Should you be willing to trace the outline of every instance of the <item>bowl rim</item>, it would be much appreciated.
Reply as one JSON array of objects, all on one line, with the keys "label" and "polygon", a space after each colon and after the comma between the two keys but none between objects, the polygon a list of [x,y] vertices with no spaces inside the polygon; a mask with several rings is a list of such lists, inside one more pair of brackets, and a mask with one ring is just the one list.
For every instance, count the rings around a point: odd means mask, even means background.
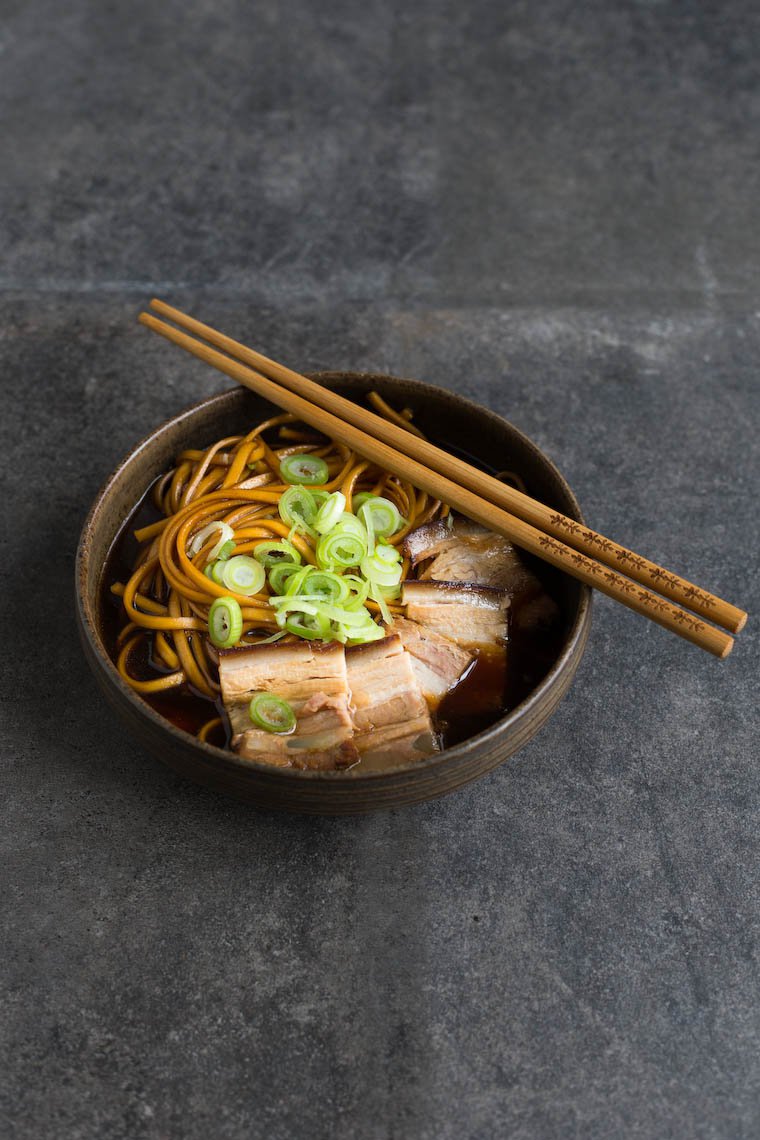
[{"label": "bowl rim", "polygon": [[[253,776],[262,774],[284,781],[302,781],[358,787],[404,773],[425,773],[446,762],[467,761],[470,754],[477,752],[528,717],[571,660],[580,642],[587,638],[591,619],[593,590],[579,581],[580,593],[576,614],[567,633],[562,650],[539,684],[517,705],[492,725],[470,738],[422,760],[382,769],[362,772],[353,769],[329,771],[274,767],[263,762],[242,759],[233,752],[202,741],[162,716],[122,679],[101,638],[99,628],[87,600],[85,587],[90,559],[89,540],[90,532],[112,488],[126,467],[137,458],[156,437],[202,410],[237,398],[248,389],[236,386],[199,400],[164,420],[141,439],[119,461],[102,483],[90,507],[80,532],[75,559],[75,594],[80,635],[86,638],[93,658],[138,715],[146,718],[162,731],[195,748],[214,769],[224,768]],[[306,373],[310,378],[323,383],[401,382],[462,405],[494,421],[499,428],[507,427],[551,472],[568,498],[578,522],[584,520],[574,492],[551,458],[528,436],[503,416],[457,392],[420,380],[383,373],[329,370]],[[122,527],[110,536],[105,566]]]}]

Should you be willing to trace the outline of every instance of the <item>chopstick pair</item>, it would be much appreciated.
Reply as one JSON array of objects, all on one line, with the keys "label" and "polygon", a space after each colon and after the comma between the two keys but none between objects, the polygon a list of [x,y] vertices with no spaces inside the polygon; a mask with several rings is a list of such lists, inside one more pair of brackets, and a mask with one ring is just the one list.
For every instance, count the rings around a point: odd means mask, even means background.
[{"label": "chopstick pair", "polygon": [[748,615],[743,611],[442,450],[431,443],[365,409],[161,301],[151,300],[151,308],[209,343],[204,343],[145,312],[138,317],[141,323],[323,433],[344,443],[367,459],[396,474],[521,547],[720,658],[728,656],[734,640],[703,617],[736,634],[743,628]]}]

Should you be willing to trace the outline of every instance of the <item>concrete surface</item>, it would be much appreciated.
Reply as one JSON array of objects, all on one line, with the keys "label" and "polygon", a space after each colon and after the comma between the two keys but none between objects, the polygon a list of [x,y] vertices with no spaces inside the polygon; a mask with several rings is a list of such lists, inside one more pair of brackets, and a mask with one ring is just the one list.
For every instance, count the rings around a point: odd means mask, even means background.
[{"label": "concrete surface", "polygon": [[92,496],[117,459],[157,422],[225,383],[135,326],[136,312],[156,292],[301,368],[384,369],[459,389],[503,413],[543,445],[568,476],[593,524],[758,614],[758,370],[760,366],[760,77],[757,6],[746,3],[365,3],[101,3],[7,0],[2,9],[2,321],[3,562],[0,749],[3,763],[0,1136],[9,1140],[249,1140],[607,1140],[749,1140],[759,1135],[757,617],[722,664],[600,598],[589,649],[571,694],[539,737],[506,767],[450,799],[354,821],[262,815],[175,779],[124,736],[95,691],[75,640],[70,588],[77,535]]}]

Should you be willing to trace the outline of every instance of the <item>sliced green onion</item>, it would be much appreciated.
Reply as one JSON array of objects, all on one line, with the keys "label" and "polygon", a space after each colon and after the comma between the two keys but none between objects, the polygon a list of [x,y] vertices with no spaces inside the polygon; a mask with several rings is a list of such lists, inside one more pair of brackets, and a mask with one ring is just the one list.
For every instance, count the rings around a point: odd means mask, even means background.
[{"label": "sliced green onion", "polygon": [[346,505],[346,497],[339,491],[331,494],[320,508],[314,521],[314,527],[321,534],[326,534],[332,530],[344,514]]},{"label": "sliced green onion", "polygon": [[387,624],[392,624],[393,618],[391,612],[383,595],[380,589],[375,589],[371,591],[371,596],[378,605],[384,622]]},{"label": "sliced green onion", "polygon": [[368,496],[362,503],[356,512],[369,531],[371,527],[375,534],[381,537],[388,537],[395,533],[401,527],[403,520],[395,504],[387,498],[376,496]]},{"label": "sliced green onion", "polygon": [[257,544],[253,551],[253,557],[267,568],[286,563],[301,564],[302,558],[298,550],[288,541],[264,541]]},{"label": "sliced green onion", "polygon": [[338,526],[319,540],[316,550],[317,562],[320,568],[331,570],[338,568],[346,568],[357,566],[367,554],[366,530],[364,537],[349,532]]},{"label": "sliced green onion", "polygon": [[332,603],[340,604],[348,600],[351,592],[350,587],[339,575],[333,572],[312,568],[301,584],[300,591],[303,595],[316,596]]},{"label": "sliced green onion", "polygon": [[381,593],[382,597],[387,601],[394,601],[399,599],[401,595],[401,583],[400,582],[396,584],[388,587],[376,584],[374,588]]},{"label": "sliced green onion", "polygon": [[381,639],[386,636],[385,632],[370,616],[369,620],[364,626],[352,629],[347,637],[347,644],[352,645],[362,644]]},{"label": "sliced green onion", "polygon": [[369,587],[369,582],[364,578],[357,575],[344,574],[341,579],[349,588],[350,594],[343,604],[349,609],[357,609],[362,606],[368,597]]},{"label": "sliced green onion", "polygon": [[276,610],[279,619],[285,614],[292,612],[300,612],[311,616],[320,617],[352,627],[364,625],[369,615],[368,611],[360,611],[350,610],[343,607],[332,605],[316,595],[299,597],[272,599],[272,603]]},{"label": "sliced green onion", "polygon": [[286,636],[286,631],[282,630],[276,633],[275,633],[270,636],[251,643],[257,645],[255,646],[270,644],[275,642]]},{"label": "sliced green onion", "polygon": [[191,556],[198,553],[208,538],[216,531],[220,532],[219,540],[209,553],[209,560],[215,559],[226,542],[234,538],[234,531],[229,524],[218,521],[214,521],[205,526],[195,535],[190,544],[189,551]]},{"label": "sliced green onion", "polygon": [[272,567],[269,571],[269,583],[274,594],[281,594],[288,579],[299,570],[299,566],[294,563],[287,562],[278,564]]},{"label": "sliced green onion", "polygon": [[224,566],[223,562],[217,561],[208,564],[204,570],[204,574],[218,585],[223,585],[223,580],[222,576]]},{"label": "sliced green onion", "polygon": [[281,496],[278,508],[280,515],[284,522],[296,530],[314,536],[315,532],[312,525],[317,513],[317,506],[313,495],[306,487],[298,486],[292,486]]},{"label": "sliced green onion", "polygon": [[360,627],[366,624],[368,617],[371,621],[371,616],[366,609],[358,611],[332,605],[328,603],[314,603],[318,608],[319,613],[330,620],[345,626],[349,628]]},{"label": "sliced green onion", "polygon": [[291,484],[300,484],[317,485],[326,483],[329,478],[329,471],[327,463],[320,457],[306,453],[298,453],[284,457],[280,463],[280,472],[284,481]]},{"label": "sliced green onion", "polygon": [[368,540],[368,554],[373,553],[375,546],[375,536],[374,521],[371,509],[365,509],[366,505],[364,503],[360,509],[362,522],[367,532]]},{"label": "sliced green onion", "polygon": [[346,532],[353,534],[366,540],[367,533],[366,528],[360,519],[348,512],[344,512],[339,519],[340,528]]},{"label": "sliced green onion", "polygon": [[286,734],[294,731],[296,724],[296,717],[292,705],[283,699],[273,694],[265,692],[261,692],[254,695],[249,704],[249,717],[253,724],[257,727],[271,733]]},{"label": "sliced green onion", "polygon": [[397,548],[389,544],[379,544],[376,545],[373,557],[380,563],[387,566],[393,566],[401,561],[401,554]]},{"label": "sliced green onion", "polygon": [[299,593],[305,580],[313,568],[310,566],[299,567],[297,573],[289,577],[286,585],[285,594],[290,597]]},{"label": "sliced green onion", "polygon": [[266,572],[262,564],[255,559],[245,555],[238,555],[223,563],[222,579],[225,586],[236,593],[247,597],[260,592],[266,580]]},{"label": "sliced green onion", "polygon": [[329,620],[319,614],[310,614],[297,612],[283,618],[284,629],[288,632],[310,640],[320,639],[326,641],[332,640],[333,634]]},{"label": "sliced green onion", "polygon": [[354,514],[359,515],[360,509],[366,501],[375,497],[371,492],[360,492],[352,496],[352,509]]},{"label": "sliced green onion", "polygon": [[229,540],[222,545],[217,554],[217,559],[223,561],[229,558],[233,554],[236,547],[233,540]]},{"label": "sliced green onion", "polygon": [[219,648],[228,648],[233,646],[239,641],[243,627],[242,611],[237,601],[233,598],[225,596],[216,599],[210,608],[208,620],[209,633],[212,643]]},{"label": "sliced green onion", "polygon": [[354,567],[359,564],[366,552],[366,544],[360,539],[353,535],[333,533],[324,537],[317,545],[316,553],[318,565],[323,568],[329,569]]},{"label": "sliced green onion", "polygon": [[379,559],[374,555],[368,555],[361,560],[360,568],[365,577],[374,585],[388,587],[397,585],[401,579],[402,567],[399,563],[390,564]]}]

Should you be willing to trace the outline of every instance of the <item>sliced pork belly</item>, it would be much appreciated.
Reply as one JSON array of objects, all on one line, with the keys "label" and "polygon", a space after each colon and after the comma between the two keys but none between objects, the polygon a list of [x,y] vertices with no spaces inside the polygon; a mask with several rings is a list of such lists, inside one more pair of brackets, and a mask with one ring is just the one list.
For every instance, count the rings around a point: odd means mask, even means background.
[{"label": "sliced pork belly", "polygon": [[412,668],[424,697],[431,711],[435,711],[446,694],[453,689],[475,660],[475,654],[462,648],[454,641],[429,628],[405,618],[397,617],[388,631],[398,635],[403,646],[410,655]]},{"label": "sliced pork belly", "polygon": [[510,603],[507,591],[477,584],[437,581],[407,581],[403,585],[402,600],[406,607],[407,618],[444,637],[448,638],[464,649],[495,653],[504,651],[507,634],[507,619]]},{"label": "sliced pork belly", "polygon": [[456,516],[453,521],[445,520],[425,525],[410,533],[405,540],[404,547],[414,566],[429,559],[419,574],[419,580],[435,580],[449,582],[470,582],[508,590],[513,600],[528,600],[544,590],[541,582],[525,563],[521,554],[508,539],[464,517]]},{"label": "sliced pork belly", "polygon": [[[324,769],[344,768],[356,762],[358,754],[352,742],[353,724],[349,709],[349,692],[344,651],[341,644],[299,641],[295,643],[263,645],[220,651],[219,672],[222,696],[233,729],[232,746],[242,757],[285,767]],[[247,707],[255,692],[269,691],[292,704],[296,717],[296,729],[289,735],[270,733],[252,726]]]},{"label": "sliced pork belly", "polygon": [[404,650],[400,637],[395,634],[378,641],[350,648],[345,652],[355,732],[354,741],[363,763],[391,759],[398,762],[421,759],[438,749],[427,706],[412,668],[410,655]]}]

